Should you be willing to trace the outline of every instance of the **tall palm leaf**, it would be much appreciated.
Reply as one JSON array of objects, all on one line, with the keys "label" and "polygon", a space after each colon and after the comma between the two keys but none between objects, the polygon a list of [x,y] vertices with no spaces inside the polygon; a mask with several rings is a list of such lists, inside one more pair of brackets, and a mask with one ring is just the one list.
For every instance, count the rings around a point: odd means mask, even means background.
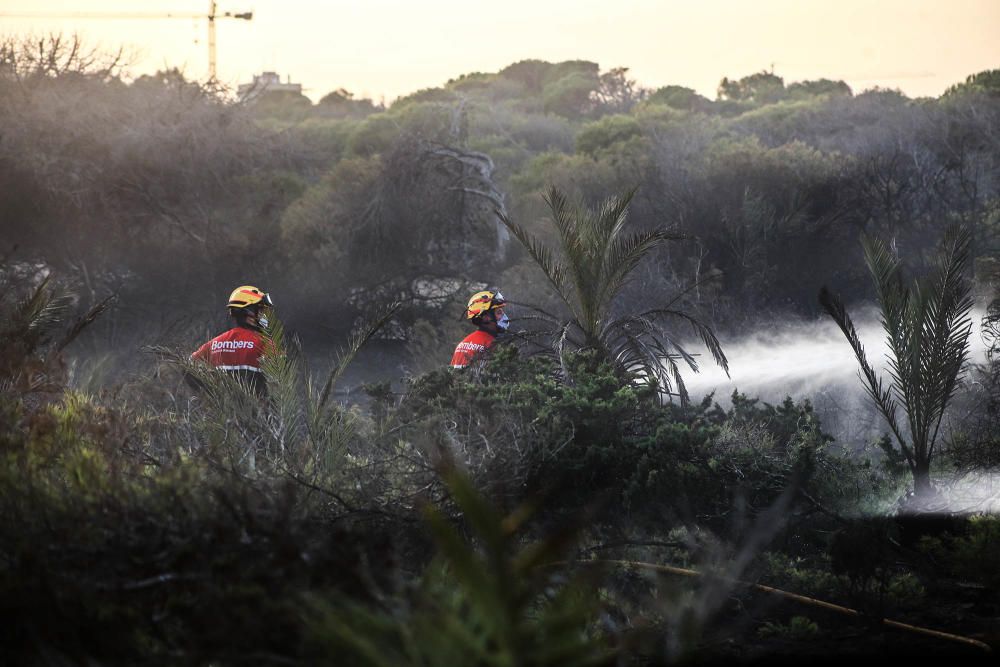
[{"label": "tall palm leaf", "polygon": [[[3,350],[0,354],[0,386],[7,387],[18,385],[25,390],[35,391],[47,386],[51,389],[58,388],[64,380],[59,354],[103,313],[110,308],[116,296],[109,296],[76,319],[68,329],[62,330],[73,308],[74,297],[55,283],[49,275],[34,286],[27,287],[21,282],[0,270],[0,340]],[[21,293],[26,293],[21,299],[16,298]]]},{"label": "tall palm leaf", "polygon": [[627,213],[636,190],[608,198],[594,210],[570,204],[560,191],[552,187],[545,196],[558,239],[559,249],[553,250],[498,210],[497,215],[524,247],[549,281],[570,315],[558,323],[559,336],[554,348],[561,352],[569,342],[572,347],[596,350],[603,359],[612,363],[623,372],[646,381],[655,380],[662,392],[675,393],[686,401],[687,395],[677,361],[682,360],[691,370],[698,371],[697,363],[665,325],[671,320],[679,320],[690,326],[709,349],[715,361],[728,373],[728,363],[714,332],[696,318],[673,307],[675,301],[645,312],[614,317],[613,310],[624,288],[638,266],[657,247],[686,236],[660,229],[626,233]]},{"label": "tall palm leaf", "polygon": [[[906,286],[901,263],[881,239],[863,237],[866,263],[873,278],[889,350],[888,371],[891,381],[887,387],[868,360],[853,323],[840,299],[824,287],[820,292],[820,303],[845,334],[859,362],[866,390],[889,425],[899,451],[906,460],[912,474],[915,494],[922,496],[931,491],[930,468],[942,418],[954,394],[968,358],[973,300],[970,283],[966,280],[971,254],[971,232],[954,227],[946,234],[933,273]],[[907,430],[903,429],[896,415],[900,407],[905,414]]]}]

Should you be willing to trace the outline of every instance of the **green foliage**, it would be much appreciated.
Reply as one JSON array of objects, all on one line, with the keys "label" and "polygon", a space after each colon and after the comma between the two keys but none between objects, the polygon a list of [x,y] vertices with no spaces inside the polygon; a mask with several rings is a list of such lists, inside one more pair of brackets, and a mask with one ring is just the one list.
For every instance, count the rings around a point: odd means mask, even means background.
[{"label": "green foliage", "polygon": [[771,637],[788,639],[796,641],[806,641],[816,636],[819,631],[819,625],[805,616],[793,616],[787,624],[776,622],[765,622],[757,631],[759,636],[767,638]]},{"label": "green foliage", "polygon": [[[865,237],[864,242],[866,261],[874,281],[889,349],[889,372],[892,382],[887,388],[868,360],[853,324],[842,303],[824,287],[820,293],[820,303],[843,331],[858,358],[867,392],[890,427],[896,446],[906,459],[912,473],[915,493],[921,497],[931,494],[930,466],[942,418],[955,392],[968,357],[972,307],[971,288],[965,277],[970,259],[971,232],[954,228],[943,240],[935,272],[915,282],[912,288],[905,285],[900,261],[882,240]],[[897,410],[901,407],[907,419],[908,432],[904,432],[897,418]]]},{"label": "green foliage", "polygon": [[312,110],[313,105],[310,99],[300,93],[292,91],[265,91],[252,99],[248,106],[253,114],[263,117],[275,118],[294,121],[306,118]]},{"label": "green foliage", "polygon": [[885,617],[891,609],[914,609],[927,602],[928,594],[919,577],[899,564],[900,552],[898,548],[898,530],[889,520],[871,518],[854,520],[841,526],[835,533],[825,549],[809,557],[793,557],[779,551],[771,551],[764,554],[761,563],[759,580],[772,586],[822,600],[842,600],[844,604],[877,618]]},{"label": "green foliage", "polygon": [[364,158],[370,158],[388,150],[398,133],[398,124],[395,119],[385,114],[380,114],[367,118],[355,127],[348,140],[348,155]]},{"label": "green foliage", "polygon": [[884,616],[884,601],[893,575],[895,556],[893,543],[898,543],[899,529],[890,519],[874,518],[854,522],[838,530],[832,538],[830,547],[831,569],[835,574],[843,576],[848,583],[847,590],[851,602],[876,616]]},{"label": "green foliage", "polygon": [[[793,490],[804,489],[814,501],[854,512],[859,499],[851,495],[868,472],[826,451],[828,440],[808,405],[787,401],[777,407],[735,395],[735,407],[727,411],[709,401],[686,407],[657,405],[655,390],[649,386],[624,385],[612,365],[595,360],[593,351],[565,354],[567,376],[554,359],[544,356],[521,358],[514,346],[500,346],[477,374],[438,371],[417,378],[388,422],[392,433],[425,449],[446,446],[468,467],[477,485],[501,503],[521,502],[528,488],[546,498],[544,514],[558,517],[592,504],[602,521],[628,516],[631,525],[662,532],[672,519],[685,517],[723,533],[743,529],[729,521],[735,504],[754,516],[791,493],[795,503],[804,502]],[[428,437],[445,424],[444,438]]]},{"label": "green foliage", "polygon": [[[888,230],[914,251],[953,215],[975,220],[995,197],[993,182],[975,183],[970,165],[989,164],[995,148],[995,105],[987,94],[912,104],[896,92],[875,90],[850,98],[838,83],[820,79],[786,86],[787,99],[774,103],[726,100],[710,102],[679,85],[647,92],[629,79],[623,66],[601,71],[595,62],[523,61],[495,73],[474,71],[443,86],[406,97],[386,108],[337,89],[313,106],[294,96],[269,115],[262,104],[233,103],[223,90],[185,79],[176,69],[126,82],[116,79],[117,69],[80,56],[88,52],[44,39],[38,44],[4,43],[13,68],[3,75],[5,144],[0,152],[0,201],[9,241],[37,253],[37,260],[73,272],[73,281],[96,293],[121,290],[118,331],[140,324],[159,285],[172,283],[162,308],[216,312],[205,285],[239,284],[257,271],[270,277],[271,285],[297,323],[316,316],[342,334],[350,325],[352,311],[297,292],[325,269],[307,266],[318,253],[328,267],[339,267],[344,225],[305,224],[311,231],[278,252],[261,252],[278,244],[284,218],[302,214],[298,189],[326,186],[326,175],[344,158],[381,159],[393,197],[373,197],[364,178],[338,190],[338,200],[371,203],[381,216],[351,217],[351,230],[374,219],[381,235],[360,245],[396,240],[415,257],[452,243],[454,229],[461,229],[466,252],[410,262],[393,275],[364,276],[349,286],[337,270],[330,279],[365,303],[378,291],[403,292],[421,263],[449,279],[464,279],[487,251],[498,260],[483,270],[495,276],[521,259],[492,227],[491,208],[499,202],[530,229],[544,208],[539,195],[550,184],[589,204],[640,185],[631,216],[641,229],[668,223],[702,241],[669,250],[670,262],[642,267],[652,289],[669,293],[678,285],[702,282],[694,294],[726,326],[739,327],[765,317],[762,299],[807,316],[816,307],[811,275],[834,276],[838,287],[860,296],[865,284],[862,271],[840,271],[834,259],[850,251],[857,228]],[[429,144],[485,154],[495,165],[494,188],[479,188],[470,169],[456,180],[437,173],[444,160],[423,160],[414,170],[396,171],[385,159],[416,138]],[[729,249],[727,224],[737,224],[747,191],[774,213],[776,225],[756,245],[752,271]],[[756,138],[760,150],[713,152],[720,141],[749,146]],[[578,143],[583,155],[553,159],[542,152],[573,153]],[[613,113],[613,127],[584,126]],[[51,251],[51,239],[60,239],[73,253]],[[443,206],[428,213],[425,204],[436,197]],[[371,270],[370,256],[357,262]],[[440,321],[443,311],[423,317]]]},{"label": "green foliage", "polygon": [[31,662],[41,655],[72,662],[128,663],[163,656],[189,663],[287,659],[298,652],[303,633],[297,598],[314,587],[364,600],[370,586],[387,580],[390,532],[399,547],[407,526],[377,529],[378,518],[356,533],[341,519],[369,500],[357,492],[377,461],[354,448],[360,427],[358,416],[325,400],[343,367],[393,310],[375,316],[349,345],[322,393],[303,377],[294,348],[286,348],[281,322],[273,321],[271,353],[263,360],[269,388],[265,402],[230,377],[199,364],[186,367],[199,379],[199,396],[185,405],[166,401],[157,393],[158,379],[140,387],[137,397],[102,399],[69,391],[28,413],[16,395],[0,391],[0,510],[4,519],[0,524],[0,592],[4,655],[17,662]]},{"label": "green foliage", "polygon": [[[548,187],[555,187],[579,200],[612,195],[611,185],[615,183],[615,174],[613,169],[608,163],[596,161],[592,156],[580,154],[569,155],[558,151],[547,151],[536,156],[524,166],[519,174],[511,180],[511,185],[519,194],[534,195],[521,206],[531,211],[531,218],[544,216],[548,206],[544,199],[544,193]],[[552,233],[543,227],[535,233]]]},{"label": "green foliage", "polygon": [[822,79],[805,81],[792,83],[787,88],[787,92],[790,99],[798,99],[816,97],[850,97],[852,94],[852,90],[844,81],[840,80],[835,81],[823,78]]},{"label": "green foliage", "polygon": [[[282,322],[273,316],[268,332],[268,354],[262,358],[261,367],[267,382],[264,400],[253,388],[242,385],[239,379],[216,370],[203,363],[166,352],[166,356],[188,376],[195,379],[204,405],[189,417],[198,442],[198,452],[219,467],[250,478],[285,476],[318,491],[337,489],[348,481],[348,450],[360,437],[363,422],[357,415],[330,400],[334,388],[361,348],[371,340],[399,310],[400,303],[391,303],[362,320],[357,331],[339,352],[325,381],[320,384],[306,372],[297,340],[286,341]],[[345,505],[338,491],[332,496]]]},{"label": "green foliage", "polygon": [[[839,167],[837,157],[828,155],[800,141],[792,141],[771,149],[754,137],[740,140],[721,139],[710,146],[706,155],[710,176],[716,184],[722,185],[724,177],[730,179],[729,186],[740,185],[768,193],[770,200],[785,204],[794,196],[783,193],[777,188],[801,192],[808,191],[814,182],[828,180]],[[779,105],[768,110],[768,114],[777,114],[795,107],[788,105]],[[744,119],[752,119],[763,112],[750,112]],[[736,194],[735,188],[729,187],[727,191]]]},{"label": "green foliage", "polygon": [[808,400],[798,405],[790,397],[777,407],[733,392],[731,409],[721,416],[715,416],[720,426],[703,455],[707,457],[707,465],[739,500],[755,508],[765,508],[775,503],[788,488],[802,488],[814,491],[822,487],[823,466],[835,466],[834,459],[825,452],[825,447],[833,439],[823,432]]},{"label": "green foliage", "polygon": [[473,91],[482,91],[492,88],[496,83],[498,78],[497,75],[483,72],[474,72],[463,74],[455,79],[450,79],[445,86],[450,89],[462,92]]},{"label": "green foliage", "polygon": [[568,77],[578,77],[584,80],[590,80],[596,88],[599,69],[598,64],[587,61],[566,61],[558,63],[550,63],[539,60],[524,60],[506,67],[499,72],[498,76],[519,82],[530,92],[539,93],[551,85],[556,84]]},{"label": "green foliage", "polygon": [[309,118],[295,125],[294,132],[300,138],[304,145],[314,150],[332,163],[339,160],[347,155],[349,140],[362,120],[331,118]]},{"label": "green foliage", "polygon": [[[146,464],[130,450],[134,425],[118,439],[101,432],[109,417],[75,397],[38,419],[19,456],[6,445],[0,471],[0,548],[5,556],[0,572],[3,628],[0,637],[6,659],[26,665],[42,658],[81,663],[127,664],[154,659],[188,664],[288,658],[300,643],[299,606],[292,602],[303,592],[317,586],[362,597],[373,575],[364,573],[363,559],[384,573],[387,542],[373,532],[352,534],[318,510],[305,517],[301,509],[311,504],[303,489],[276,479],[251,482],[230,476],[226,482],[195,462]],[[28,452],[38,463],[25,465]]]},{"label": "green foliage", "polygon": [[453,110],[452,105],[437,101],[414,100],[402,105],[394,105],[384,113],[371,115],[358,124],[348,139],[348,154],[357,157],[371,157],[389,152],[405,140],[408,135],[430,140],[444,141],[448,139],[453,119]]},{"label": "green foliage", "polygon": [[505,518],[474,490],[467,478],[452,469],[443,475],[472,537],[470,542],[439,508],[428,507],[424,513],[439,553],[420,581],[404,599],[386,599],[378,610],[348,601],[315,603],[318,613],[313,623],[313,641],[324,658],[351,665],[551,665],[612,665],[614,654],[592,627],[597,604],[591,586],[579,579],[567,579],[552,567],[568,546],[571,531],[560,531],[543,540],[522,545],[518,537],[531,510],[524,507]]},{"label": "green foliage", "polygon": [[343,265],[350,242],[350,229],[363,219],[374,188],[381,171],[381,162],[376,158],[355,158],[338,162],[327,176],[307,190],[285,210],[281,220],[282,240],[288,254],[299,258],[305,265],[307,275],[320,271],[335,271]]},{"label": "green foliage", "polygon": [[[796,140],[802,126],[807,124],[822,111],[827,101],[807,96],[764,106],[746,112],[737,119],[740,126],[750,129],[754,137],[767,145],[800,152],[811,151],[816,161],[830,161],[830,157]],[[795,179],[796,173],[792,172],[788,176]]]},{"label": "green foliage", "polygon": [[647,98],[647,102],[651,104],[662,104],[675,109],[687,111],[705,110],[709,108],[711,104],[710,100],[700,95],[690,88],[676,85],[669,85],[653,91]]},{"label": "green foliage", "polygon": [[886,597],[892,604],[910,609],[917,608],[926,604],[928,599],[927,590],[920,577],[911,572],[900,571],[889,579],[886,593]]},{"label": "green foliage", "polygon": [[761,555],[759,582],[760,581],[772,586],[799,594],[820,599],[834,599],[844,592],[845,588],[843,579],[832,572],[828,562],[809,560],[800,556],[790,556],[779,551],[768,551]]},{"label": "green foliage", "polygon": [[1000,520],[990,515],[981,515],[971,518],[966,534],[956,538],[952,545],[956,569],[961,573],[983,583],[986,586],[995,588],[998,584],[998,577],[995,569],[988,566],[989,563],[994,562],[1000,549]]},{"label": "green foliage", "polygon": [[66,329],[67,319],[72,309],[74,298],[65,288],[55,283],[51,274],[42,277],[38,275],[20,276],[14,267],[0,267],[0,340],[4,344],[0,356],[0,393],[8,392],[19,395],[31,392],[58,392],[66,383],[65,366],[61,352],[114,303],[114,295],[94,305]]},{"label": "green foliage", "polygon": [[963,83],[952,85],[945,93],[946,96],[955,96],[972,93],[982,93],[990,95],[994,95],[1000,94],[1000,69],[994,69],[992,70],[986,70],[973,74],[969,75]]},{"label": "green foliage", "polygon": [[727,100],[737,102],[744,102],[758,105],[773,103],[785,97],[786,93],[783,78],[768,72],[763,71],[742,78],[738,80],[723,78],[718,87],[718,96],[720,100]]},{"label": "green foliage", "polygon": [[[264,362],[270,390],[264,403],[225,376],[203,367],[198,400],[154,404],[120,400],[113,410],[94,398],[70,393],[26,423],[17,401],[0,400],[0,549],[6,556],[0,567],[4,645],[17,658],[54,653],[75,661],[126,662],[160,655],[187,662],[330,661],[347,664],[580,664],[613,662],[615,645],[629,657],[628,629],[598,622],[600,609],[620,604],[613,595],[597,606],[598,583],[571,577],[559,563],[579,539],[591,541],[608,531],[641,526],[658,532],[679,524],[686,508],[697,512],[699,524],[725,530],[737,497],[758,513],[824,463],[823,438],[807,404],[771,406],[736,394],[729,412],[707,402],[686,408],[658,405],[653,387],[623,385],[613,367],[586,351],[564,355],[568,376],[551,356],[522,358],[514,345],[500,345],[479,373],[433,372],[419,378],[397,405],[389,387],[374,388],[371,417],[329,402],[330,393],[306,378],[295,343],[275,320],[272,353]],[[667,599],[659,613],[676,620],[688,655],[696,656],[708,622],[700,595]],[[469,470],[469,477],[449,471],[443,485],[428,465],[451,458]],[[423,524],[414,523],[417,495],[436,499]],[[389,314],[383,314],[347,348],[347,360]],[[581,523],[579,510],[597,504]],[[155,398],[149,385],[136,394]],[[430,540],[439,555],[429,561]]]},{"label": "green foliage", "polygon": [[17,298],[9,284],[5,285],[0,297],[4,315],[1,340],[5,343],[0,370],[5,388],[19,387],[22,391],[52,387],[51,381],[58,379],[49,377],[49,367],[43,355],[52,334],[52,329],[62,323],[71,302],[69,295],[55,291],[47,277],[19,300],[13,302],[9,297]]},{"label": "green foliage", "polygon": [[333,366],[320,394],[318,408],[323,408],[329,399],[330,393],[351,363],[360,351],[376,334],[383,329],[398,312],[403,304],[397,301],[387,304],[372,314],[362,322],[343,349],[339,352],[337,361]]},{"label": "green foliage", "polygon": [[995,591],[1000,584],[1000,576],[992,565],[1000,554],[1000,519],[994,515],[986,514],[978,514],[969,517],[963,529],[956,534],[946,534],[939,537],[925,536],[921,538],[920,548],[937,562],[942,563],[953,575]]},{"label": "green foliage", "polygon": [[553,347],[560,356],[567,346],[595,351],[595,360],[610,362],[622,375],[634,374],[646,381],[657,383],[662,392],[670,392],[674,386],[683,401],[687,396],[677,363],[680,358],[693,370],[698,370],[696,361],[659,322],[665,319],[679,320],[690,324],[720,366],[728,370],[726,358],[712,330],[692,316],[672,307],[673,302],[632,314],[615,316],[611,313],[621,292],[642,260],[658,247],[683,236],[660,229],[629,234],[625,231],[628,209],[635,191],[607,199],[595,210],[572,207],[563,194],[553,187],[545,197],[559,241],[555,251],[505,216],[500,218],[522,244],[542,271],[556,294],[571,316],[559,323]]},{"label": "green foliage", "polygon": [[408,426],[403,433],[415,440],[442,423],[454,422],[449,445],[462,453],[462,461],[473,471],[477,484],[502,495],[515,491],[514,501],[522,496],[517,486],[507,489],[508,480],[521,479],[530,487],[552,498],[547,510],[554,512],[576,507],[606,490],[620,497],[640,451],[628,444],[640,426],[642,410],[654,408],[652,388],[623,386],[611,365],[595,362],[593,353],[568,353],[564,361],[576,381],[567,383],[561,376],[561,367],[548,357],[521,358],[514,346],[501,346],[490,355],[487,363],[477,375],[441,370],[418,378],[407,393],[395,418]]},{"label": "green foliage", "polygon": [[547,113],[552,113],[569,118],[579,118],[584,116],[589,109],[591,96],[597,89],[599,82],[596,72],[573,72],[546,86],[542,93],[543,107]]},{"label": "green foliage", "polygon": [[574,128],[570,122],[564,119],[549,115],[535,114],[525,114],[509,119],[510,127],[509,131],[511,138],[517,146],[526,148],[532,158],[547,151],[571,152],[574,142]]},{"label": "green foliage", "polygon": [[338,118],[363,118],[377,112],[381,109],[375,106],[370,99],[354,99],[354,94],[342,88],[331,92],[321,98],[317,104],[317,109],[321,110],[327,115]]},{"label": "green foliage", "polygon": [[[641,553],[644,560],[698,563],[718,545],[770,542],[774,561],[761,580],[833,600],[863,588],[866,611],[879,602],[932,611],[940,580],[926,594],[903,563],[863,531],[836,537],[836,575],[827,541],[849,516],[884,513],[909,462],[893,435],[878,467],[829,441],[808,401],[768,404],[737,393],[729,406],[660,404],[648,375],[586,340],[602,327],[628,320],[617,341],[628,344],[634,318],[696,280],[685,298],[711,312],[713,325],[735,333],[815,309],[815,282],[828,275],[852,300],[867,293],[864,272],[843,264],[861,228],[883,234],[915,258],[950,220],[977,220],[977,278],[987,281],[997,184],[988,178],[997,152],[995,75],[981,72],[939,100],[911,101],[897,91],[872,90],[853,97],[842,82],[819,80],[787,85],[767,72],[732,82],[719,102],[674,85],[648,94],[616,67],[602,73],[595,63],[523,61],[496,73],[473,73],[401,99],[388,110],[338,90],[314,106],[296,95],[247,106],[171,70],[124,83],[118,66],[51,38],[20,47],[0,39],[0,199],[6,242],[28,250],[25,262],[4,262],[4,275],[24,274],[32,282],[0,291],[0,646],[8,663],[113,664],[280,664],[347,660],[331,648],[349,646],[359,662],[472,662],[477,656],[557,663],[549,648],[622,647],[618,661],[650,662],[675,643],[698,660],[733,589],[662,584],[626,574],[596,582],[571,580],[561,566],[523,570],[524,555],[566,540],[557,530],[591,508],[578,536],[580,553]],[[221,316],[219,293],[251,275],[268,280],[286,318],[319,346],[306,355],[292,332],[272,331],[280,350],[265,362],[270,391],[264,400],[205,366],[190,367],[202,389],[189,393],[170,366],[158,366],[135,342],[191,340]],[[416,286],[464,285],[493,275],[519,302],[535,302],[557,315],[556,355],[524,356],[536,339],[498,347],[483,367],[461,374],[441,369],[459,332],[444,298]],[[406,368],[428,369],[402,392],[386,379],[369,386],[359,405],[337,401],[343,369],[374,329],[357,318],[366,305],[402,298],[418,307],[393,314],[391,335],[372,356],[382,362],[407,345]],[[995,528],[986,520],[957,537],[940,537],[930,570],[994,589]],[[493,208],[510,213],[564,271],[560,291],[525,252],[511,252]],[[71,323],[72,308],[117,290],[122,306],[89,328],[76,355],[60,352],[107,304]],[[496,509],[441,481],[434,469],[445,453],[466,468],[472,484]],[[622,248],[665,222],[699,241],[626,252]],[[638,186],[623,228],[598,224],[602,201]],[[68,379],[89,363],[108,362],[117,384],[87,382],[88,391],[64,391]],[[581,203],[560,231],[542,194],[549,184]],[[320,377],[310,374],[311,357],[333,349],[350,329],[358,334]],[[995,428],[956,423],[956,441],[995,444]],[[497,536],[495,528],[527,502],[539,521]],[[337,621],[317,634],[305,626],[305,596]],[[80,301],[41,277],[54,270],[66,275]],[[681,353],[647,343],[648,362]],[[720,628],[752,645],[754,627]],[[631,633],[644,624],[650,641],[638,648]],[[436,520],[420,521],[419,508],[430,501]],[[616,292],[616,261],[628,277]],[[648,330],[675,336],[664,320]],[[768,617],[778,635],[792,627]]]},{"label": "green foliage", "polygon": [[592,156],[618,142],[626,141],[633,137],[640,136],[642,132],[640,125],[633,117],[621,115],[610,115],[582,127],[576,138],[577,151]]},{"label": "green foliage", "polygon": [[447,103],[455,102],[459,96],[453,91],[442,88],[429,88],[423,89],[403,97],[399,98],[393,102],[391,109],[395,111],[399,111],[412,104]]}]

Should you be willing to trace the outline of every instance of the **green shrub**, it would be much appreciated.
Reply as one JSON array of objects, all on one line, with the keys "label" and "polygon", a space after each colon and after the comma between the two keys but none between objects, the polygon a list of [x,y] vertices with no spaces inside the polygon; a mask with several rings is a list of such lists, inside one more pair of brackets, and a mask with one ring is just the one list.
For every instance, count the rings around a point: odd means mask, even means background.
[{"label": "green shrub", "polygon": [[523,507],[507,517],[499,513],[473,489],[467,478],[453,470],[444,470],[445,479],[472,540],[439,509],[428,507],[425,514],[439,554],[434,562],[402,596],[382,598],[377,606],[361,604],[348,599],[314,600],[311,620],[313,653],[337,664],[366,666],[528,664],[541,666],[613,665],[614,656],[601,633],[595,631],[596,599],[593,586],[578,577],[569,578],[553,565],[570,544],[569,531],[554,531],[545,539],[524,544],[519,536],[529,512]]},{"label": "green shrub", "polygon": [[801,557],[791,557],[778,551],[770,551],[762,554],[759,578],[760,583],[810,597],[828,600],[837,597],[843,589],[842,581],[830,571],[829,564],[821,561],[808,561]]},{"label": "green shrub", "polygon": [[1000,590],[1000,576],[994,566],[1000,556],[1000,517],[988,514],[971,516],[966,523],[961,534],[956,535],[946,534],[940,537],[925,536],[920,540],[920,549],[931,556],[955,576],[980,585],[992,590]]},{"label": "green shrub", "polygon": [[757,631],[758,635],[765,638],[770,637],[784,638],[792,640],[803,641],[813,638],[819,631],[819,626],[808,618],[803,616],[793,616],[786,625],[779,622],[765,622]]}]

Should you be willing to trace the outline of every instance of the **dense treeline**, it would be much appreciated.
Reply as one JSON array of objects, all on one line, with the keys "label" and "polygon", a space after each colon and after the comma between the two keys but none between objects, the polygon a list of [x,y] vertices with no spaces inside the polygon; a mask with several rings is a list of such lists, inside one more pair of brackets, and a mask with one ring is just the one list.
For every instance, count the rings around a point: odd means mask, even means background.
[{"label": "dense treeline", "polygon": [[[995,71],[973,75],[938,99],[911,100],[892,90],[854,91],[834,80],[787,83],[770,72],[721,81],[715,101],[680,86],[643,90],[620,68],[602,72],[595,63],[522,61],[495,73],[474,73],[397,100],[388,109],[337,90],[316,103],[284,92],[243,100],[170,71],[126,81],[118,56],[86,51],[75,39],[0,43],[0,210],[5,230],[0,295],[0,653],[17,664],[660,665],[862,655],[980,658],[996,646],[998,521],[975,507],[928,518],[906,492],[949,472],[995,472],[1000,430],[1000,319],[994,275],[1000,189],[1000,83]],[[895,397],[873,392],[905,424],[950,410],[948,427],[918,442],[901,428],[878,443],[837,442],[804,397],[771,404],[735,392],[728,404],[681,397],[691,335],[723,366],[726,334],[818,312],[823,306],[851,334],[845,303],[890,294],[903,314],[897,359],[913,349]],[[277,302],[265,398],[187,358],[193,343],[222,324],[222,298],[247,281],[267,288]],[[462,330],[456,317],[472,288],[500,284],[526,330],[542,313],[561,336],[511,336],[463,373],[442,367]],[[344,400],[335,391],[362,345],[381,337],[380,349],[399,351],[381,377]],[[966,343],[970,286],[986,299],[987,362],[956,376]],[[88,344],[131,372],[109,380],[72,364]],[[955,363],[926,359],[924,341],[941,340]],[[933,635],[878,624],[883,617],[951,633]],[[844,615],[768,586],[850,607]],[[343,343],[329,374],[315,358]],[[900,261],[928,279],[911,291]],[[937,253],[941,237],[953,239],[951,263]]]},{"label": "dense treeline", "polygon": [[[843,83],[824,80],[787,84],[770,72],[722,81],[716,101],[679,86],[641,90],[622,67],[601,73],[595,63],[522,61],[495,73],[473,73],[396,100],[387,110],[338,90],[314,105],[303,97],[279,92],[238,103],[173,71],[122,82],[120,68],[66,40],[43,43],[39,49],[9,40],[3,49],[0,157],[5,236],[17,259],[43,262],[86,287],[92,299],[114,292],[120,296],[114,321],[124,329],[139,321],[152,335],[218,314],[219,295],[244,282],[262,283],[277,296],[289,326],[312,339],[344,334],[367,306],[399,297],[415,305],[400,315],[406,325],[423,318],[440,337],[472,284],[503,285],[515,301],[546,304],[524,255],[496,219],[498,210],[535,232],[545,209],[540,194],[551,184],[588,204],[637,186],[629,223],[639,229],[666,227],[693,238],[662,252],[640,281],[647,294],[689,288],[689,300],[723,329],[743,327],[774,313],[814,314],[817,285],[826,283],[850,299],[869,297],[857,243],[860,231],[880,233],[907,255],[920,258],[954,220],[976,226],[977,267],[986,267],[995,245],[1000,147],[1000,99],[993,73],[978,74],[937,99],[912,100],[895,91],[874,89],[855,94]],[[433,334],[400,326],[397,336],[413,341]]]}]

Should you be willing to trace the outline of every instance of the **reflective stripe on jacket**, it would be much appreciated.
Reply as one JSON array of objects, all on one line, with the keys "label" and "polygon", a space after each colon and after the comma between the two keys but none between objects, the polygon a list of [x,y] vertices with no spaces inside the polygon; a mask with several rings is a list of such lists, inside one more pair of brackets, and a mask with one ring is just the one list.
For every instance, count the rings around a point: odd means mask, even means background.
[{"label": "reflective stripe on jacket", "polygon": [[261,372],[260,359],[266,352],[268,342],[260,332],[248,328],[236,327],[208,341],[200,347],[191,355],[191,359],[200,359],[221,370]]}]

